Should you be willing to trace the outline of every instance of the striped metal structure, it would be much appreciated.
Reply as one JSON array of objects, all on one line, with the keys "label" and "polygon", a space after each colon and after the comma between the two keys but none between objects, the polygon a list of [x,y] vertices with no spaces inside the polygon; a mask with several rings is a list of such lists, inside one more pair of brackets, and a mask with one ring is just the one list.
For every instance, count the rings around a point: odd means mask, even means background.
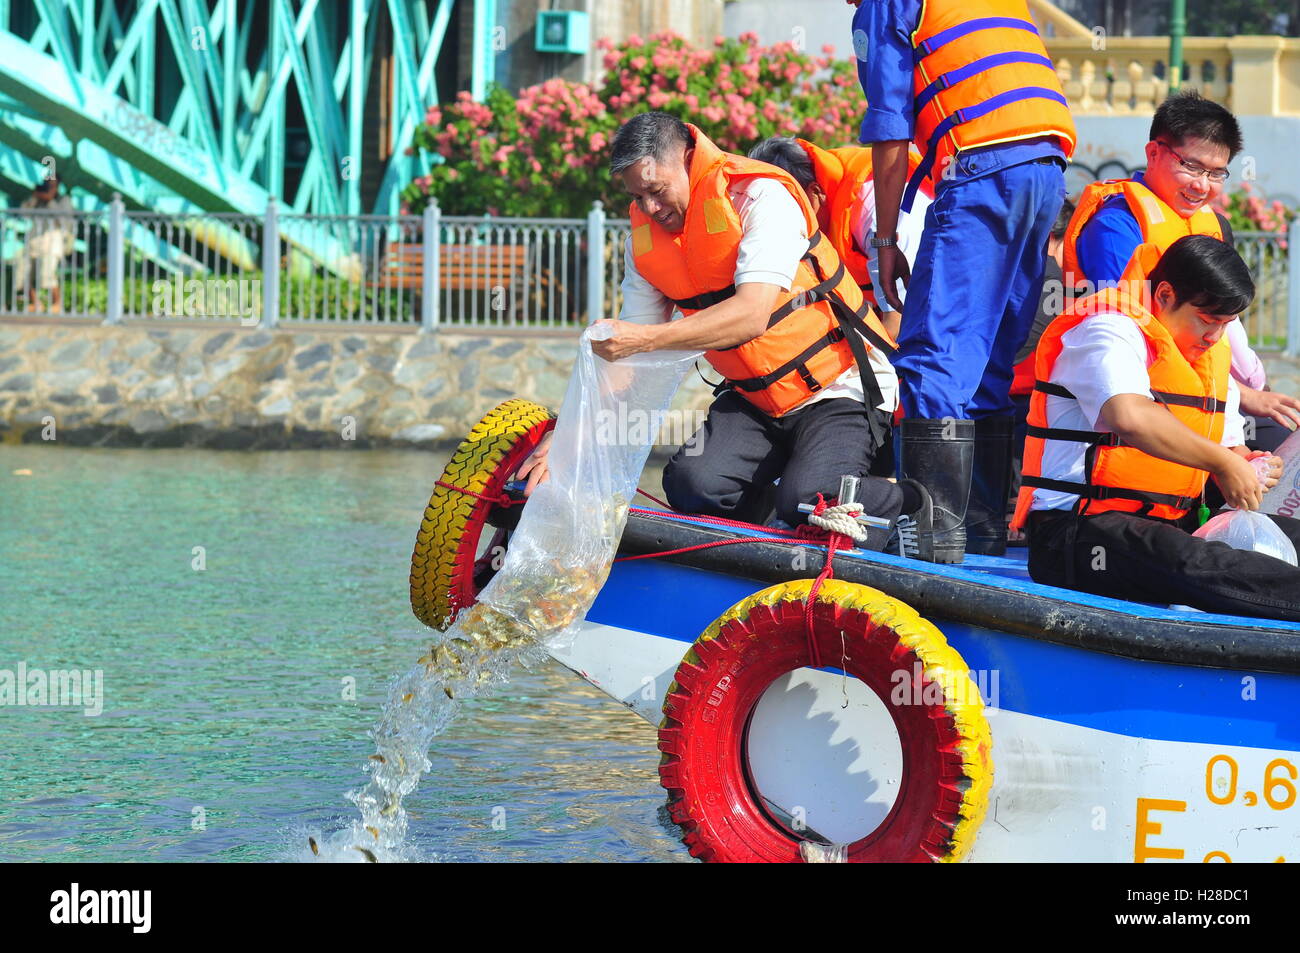
[{"label": "striped metal structure", "polygon": [[[401,187],[426,169],[428,158],[405,153],[424,111],[465,77],[480,98],[493,78],[497,0],[125,0],[0,0],[0,187],[15,204],[52,171],[73,188],[76,206],[88,211],[104,208],[116,192],[129,209],[172,215],[219,213],[263,215],[272,196],[281,204],[282,239],[326,266],[350,251],[293,231],[294,215],[396,214]],[[169,249],[148,246],[153,238],[141,235],[144,254],[166,262]]]}]

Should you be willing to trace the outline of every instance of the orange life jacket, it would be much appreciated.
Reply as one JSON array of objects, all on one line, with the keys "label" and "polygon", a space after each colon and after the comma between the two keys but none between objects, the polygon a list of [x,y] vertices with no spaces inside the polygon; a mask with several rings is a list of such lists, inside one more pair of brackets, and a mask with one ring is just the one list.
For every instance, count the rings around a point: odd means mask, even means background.
[{"label": "orange life jacket", "polygon": [[756,178],[776,179],[799,204],[810,236],[809,249],[799,264],[791,288],[781,292],[765,333],[734,347],[706,352],[705,356],[735,390],[765,413],[777,418],[795,408],[858,362],[868,407],[877,407],[881,393],[866,354],[871,346],[895,350],[894,341],[863,302],[862,293],[821,231],[803,190],[789,174],[766,163],[723,152],[693,125],[689,127],[696,143],[689,171],[690,193],[682,232],[669,233],[632,203],[630,207],[632,252],[638,272],[688,316],[734,295],[734,277],[742,231],[740,219],[727,191],[737,183]]},{"label": "orange life jacket", "polygon": [[[871,304],[876,304],[865,251],[859,247],[852,230],[853,218],[862,186],[873,177],[872,154],[870,147],[847,147],[825,150],[803,139],[795,139],[812,161],[816,181],[827,197],[828,213],[827,236],[846,267]],[[908,156],[908,177],[912,176],[922,161],[920,153],[913,147]],[[922,184],[922,191],[932,198],[932,187],[928,181]]]},{"label": "orange life jacket", "polygon": [[[1206,205],[1185,219],[1143,184],[1131,179],[1093,182],[1082,192],[1067,228],[1063,244],[1063,267],[1065,286],[1071,288],[1086,286],[1090,276],[1083,274],[1078,262],[1077,245],[1080,234],[1106,200],[1115,195],[1123,195],[1140,228],[1143,243],[1155,246],[1161,254],[1179,239],[1192,234],[1210,235],[1222,240],[1223,234],[1218,215]],[[1132,272],[1133,259],[1121,281],[1137,280],[1139,276]]]},{"label": "orange life jacket", "polygon": [[[1046,409],[1048,396],[1074,397],[1068,390],[1052,381],[1053,368],[1063,348],[1060,338],[1087,318],[1102,312],[1121,312],[1136,321],[1154,358],[1148,369],[1152,394],[1175,418],[1195,432],[1217,443],[1223,435],[1231,355],[1226,339],[1222,339],[1191,363],[1180,353],[1167,329],[1139,302],[1122,290],[1111,288],[1079,300],[1045,330],[1035,354],[1037,379],[1030,403],[1021,490],[1011,528],[1022,528],[1030,511],[1035,487],[1079,495],[1075,513],[1087,516],[1109,511],[1138,512],[1166,519],[1178,519],[1201,497],[1208,472],[1155,457],[1119,440],[1115,434],[1054,428],[1048,425]],[[1045,445],[1050,440],[1087,444],[1085,459],[1086,483],[1079,483],[1043,478],[1042,467]]]},{"label": "orange life jacket", "polygon": [[915,115],[914,140],[925,158],[905,193],[902,207],[909,210],[921,178],[931,176],[937,181],[958,151],[974,147],[1056,134],[1067,158],[1074,152],[1076,132],[1062,87],[1024,0],[924,0],[919,24],[911,36],[914,49],[913,89]]}]

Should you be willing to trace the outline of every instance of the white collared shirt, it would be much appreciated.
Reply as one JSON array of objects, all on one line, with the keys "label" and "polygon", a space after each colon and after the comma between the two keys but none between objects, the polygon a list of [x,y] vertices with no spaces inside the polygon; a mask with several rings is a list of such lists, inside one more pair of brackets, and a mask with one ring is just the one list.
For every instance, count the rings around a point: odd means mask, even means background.
[{"label": "white collared shirt", "polygon": [[[781,183],[772,179],[757,178],[742,181],[729,190],[728,194],[740,218],[742,233],[733,281],[737,285],[758,282],[777,285],[786,291],[791,287],[800,261],[808,249],[808,236],[802,211]],[[623,298],[619,319],[641,323],[662,323],[670,319],[674,311],[672,302],[638,272],[629,236],[625,246],[625,270],[621,288]],[[881,393],[880,409],[891,412],[897,407],[898,397],[897,377],[885,354],[868,344],[869,361]],[[799,406],[831,398],[851,398],[864,403],[863,391],[856,364]]]},{"label": "white collared shirt", "polygon": [[[1061,336],[1062,350],[1053,368],[1052,382],[1068,389],[1077,399],[1046,395],[1047,427],[1100,432],[1097,423],[1102,407],[1110,398],[1122,394],[1137,394],[1153,400],[1148,369],[1154,359],[1144,335],[1134,319],[1117,312],[1101,312],[1086,319]],[[1085,444],[1071,441],[1046,440],[1041,469],[1043,478],[1079,483],[1085,482]],[[1244,424],[1239,410],[1240,390],[1230,377],[1222,445],[1230,448],[1244,444]],[[1074,494],[1035,488],[1032,510],[1071,509],[1079,498]]]}]

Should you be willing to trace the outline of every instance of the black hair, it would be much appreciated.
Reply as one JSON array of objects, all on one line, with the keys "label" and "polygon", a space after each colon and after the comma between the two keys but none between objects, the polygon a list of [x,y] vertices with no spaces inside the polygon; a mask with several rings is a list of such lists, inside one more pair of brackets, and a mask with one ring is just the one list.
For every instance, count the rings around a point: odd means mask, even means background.
[{"label": "black hair", "polygon": [[1217,238],[1207,235],[1189,235],[1179,239],[1166,250],[1148,276],[1152,296],[1162,282],[1168,282],[1173,290],[1175,307],[1187,303],[1206,313],[1221,316],[1241,314],[1255,297],[1255,286],[1247,265],[1233,247]]},{"label": "black hair", "polygon": [[1058,239],[1063,239],[1067,231],[1069,223],[1072,218],[1076,208],[1075,203],[1067,198],[1064,201],[1051,230],[1051,237]]},{"label": "black hair", "polygon": [[1228,148],[1231,159],[1242,151],[1243,141],[1239,125],[1232,113],[1220,104],[1203,97],[1193,88],[1170,94],[1157,109],[1153,117],[1149,135],[1150,141],[1169,140],[1170,145],[1177,147],[1190,138],[1198,138]]},{"label": "black hair", "polygon": [[623,124],[617,131],[612,142],[610,166],[611,173],[617,175],[648,155],[663,161],[672,153],[671,145],[679,143],[688,150],[694,141],[686,124],[676,117],[662,112],[651,111],[636,115]]},{"label": "black hair", "polygon": [[794,138],[773,136],[757,144],[748,153],[749,158],[768,163],[789,173],[801,187],[806,188],[816,182],[814,166],[810,157]]}]

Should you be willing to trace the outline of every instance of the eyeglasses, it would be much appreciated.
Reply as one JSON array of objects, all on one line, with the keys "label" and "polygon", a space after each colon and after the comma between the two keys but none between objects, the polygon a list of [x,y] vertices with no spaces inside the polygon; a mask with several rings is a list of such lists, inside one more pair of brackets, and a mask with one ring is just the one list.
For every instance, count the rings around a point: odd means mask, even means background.
[{"label": "eyeglasses", "polygon": [[1183,173],[1195,179],[1203,177],[1212,183],[1223,183],[1228,179],[1230,174],[1227,169],[1210,170],[1185,159],[1167,143],[1161,140],[1157,140],[1158,144],[1164,146],[1178,161]]}]

